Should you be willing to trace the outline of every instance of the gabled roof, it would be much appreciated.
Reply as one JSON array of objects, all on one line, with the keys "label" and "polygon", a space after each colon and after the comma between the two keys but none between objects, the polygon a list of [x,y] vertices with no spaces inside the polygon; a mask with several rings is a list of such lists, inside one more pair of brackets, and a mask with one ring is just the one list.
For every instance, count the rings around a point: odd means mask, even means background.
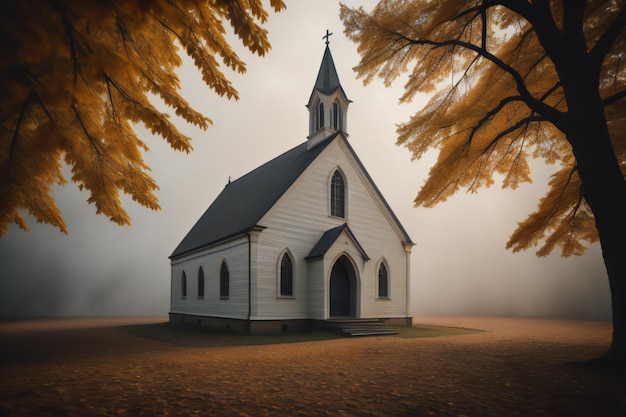
[{"label": "gabled roof", "polygon": [[[257,227],[260,220],[315,159],[322,153],[325,148],[339,136],[357,163],[397,226],[404,239],[402,243],[413,244],[409,236],[347,140],[337,132],[307,151],[307,141],[286,152],[238,179],[228,184],[175,249],[170,258],[175,258],[250,231]],[[346,224],[327,231],[306,258],[323,255],[346,227],[365,259],[369,259]]]},{"label": "gabled roof", "polygon": [[341,85],[329,47],[327,44],[313,90],[309,100],[309,105],[315,91],[319,91],[325,95],[330,95],[338,89],[340,89],[345,99],[350,102],[345,93]]},{"label": "gabled roof", "polygon": [[368,172],[363,164],[350,144],[348,140],[345,140],[344,142],[351,154],[371,185],[392,218],[395,223],[398,227],[400,232],[403,236],[403,244],[414,245],[414,244],[406,231],[386,200]]},{"label": "gabled roof", "polygon": [[343,225],[330,229],[325,232],[310,252],[305,258],[307,260],[312,260],[323,257],[340,235],[345,231],[348,235],[360,253],[364,260],[368,260],[370,259],[361,245],[358,241],[348,225],[345,222]]},{"label": "gabled roof", "polygon": [[304,171],[339,133],[335,133],[327,139],[308,151],[306,142],[290,150],[234,181],[228,184],[175,249],[170,258],[174,258],[252,230],[258,222]]}]

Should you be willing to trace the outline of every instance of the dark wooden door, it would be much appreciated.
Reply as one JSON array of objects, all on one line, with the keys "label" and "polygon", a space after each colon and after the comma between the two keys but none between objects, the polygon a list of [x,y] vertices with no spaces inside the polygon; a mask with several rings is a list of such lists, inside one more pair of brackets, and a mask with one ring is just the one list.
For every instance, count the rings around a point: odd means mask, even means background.
[{"label": "dark wooden door", "polygon": [[350,316],[351,307],[350,304],[351,299],[350,286],[350,280],[348,272],[343,262],[337,262],[334,266],[331,272],[330,283],[330,316],[340,317],[345,317]]}]

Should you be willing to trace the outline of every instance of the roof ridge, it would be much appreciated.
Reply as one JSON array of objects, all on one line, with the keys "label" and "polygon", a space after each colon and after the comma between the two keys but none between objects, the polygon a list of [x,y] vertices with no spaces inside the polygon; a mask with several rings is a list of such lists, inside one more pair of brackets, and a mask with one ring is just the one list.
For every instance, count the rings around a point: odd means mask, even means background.
[{"label": "roof ridge", "polygon": [[169,258],[175,258],[247,232],[256,226],[259,221],[302,174],[306,169],[338,135],[334,134],[313,148],[307,151],[307,141],[287,151],[229,183],[219,194],[171,254]]},{"label": "roof ridge", "polygon": [[366,168],[358,156],[348,140],[343,141],[354,158],[354,159],[378,196],[382,202],[384,206],[390,214],[393,220],[399,228],[400,232],[406,239],[405,243],[412,245],[414,245],[414,243],[411,239],[406,230],[400,221],[371,176]]}]

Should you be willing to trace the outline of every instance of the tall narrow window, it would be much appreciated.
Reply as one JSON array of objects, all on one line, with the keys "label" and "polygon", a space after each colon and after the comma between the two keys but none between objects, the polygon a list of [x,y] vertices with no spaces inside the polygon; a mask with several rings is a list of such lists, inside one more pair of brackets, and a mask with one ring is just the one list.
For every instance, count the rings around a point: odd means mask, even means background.
[{"label": "tall narrow window", "polygon": [[201,267],[200,266],[198,273],[198,298],[204,298],[204,292],[205,284],[203,268]]},{"label": "tall narrow window", "polygon": [[280,296],[293,296],[293,267],[291,259],[289,255],[285,253],[282,258],[281,262],[280,273]]},{"label": "tall narrow window", "polygon": [[345,217],[345,186],[343,177],[339,171],[335,171],[332,178],[331,183],[331,197],[330,195],[331,215],[334,216],[341,217]]},{"label": "tall narrow window", "polygon": [[316,110],[312,112],[311,113],[313,120],[313,124],[312,128],[313,132],[311,133],[315,133],[319,128],[319,100],[315,105],[314,109]]},{"label": "tall narrow window", "polygon": [[181,298],[186,298],[187,294],[187,283],[186,274],[183,270],[181,280]]},{"label": "tall narrow window", "polygon": [[389,298],[388,283],[388,276],[387,269],[384,263],[381,263],[379,267],[378,274],[378,294],[379,298]]},{"label": "tall narrow window", "polygon": [[317,128],[320,129],[323,127],[324,127],[324,107],[323,103],[320,102],[318,106],[318,123]]},{"label": "tall narrow window", "polygon": [[223,262],[221,266],[220,275],[220,298],[224,298],[224,299],[229,297],[229,271],[227,266],[225,262]]},{"label": "tall narrow window", "polygon": [[340,113],[340,108],[337,102],[333,102],[333,112],[332,116],[333,118],[332,124],[333,122],[333,129],[338,130],[340,130],[340,116],[339,111]]}]

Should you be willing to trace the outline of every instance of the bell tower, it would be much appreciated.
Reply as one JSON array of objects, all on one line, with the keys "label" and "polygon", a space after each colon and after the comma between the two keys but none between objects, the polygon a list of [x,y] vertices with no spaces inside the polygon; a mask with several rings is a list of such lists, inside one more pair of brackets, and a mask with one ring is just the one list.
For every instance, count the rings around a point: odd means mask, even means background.
[{"label": "bell tower", "polygon": [[340,83],[329,47],[329,38],[332,34],[327,30],[324,37],[326,45],[322,61],[312,93],[306,106],[309,112],[309,126],[308,149],[312,148],[320,142],[338,131],[347,136],[347,111],[350,101],[347,97]]}]

